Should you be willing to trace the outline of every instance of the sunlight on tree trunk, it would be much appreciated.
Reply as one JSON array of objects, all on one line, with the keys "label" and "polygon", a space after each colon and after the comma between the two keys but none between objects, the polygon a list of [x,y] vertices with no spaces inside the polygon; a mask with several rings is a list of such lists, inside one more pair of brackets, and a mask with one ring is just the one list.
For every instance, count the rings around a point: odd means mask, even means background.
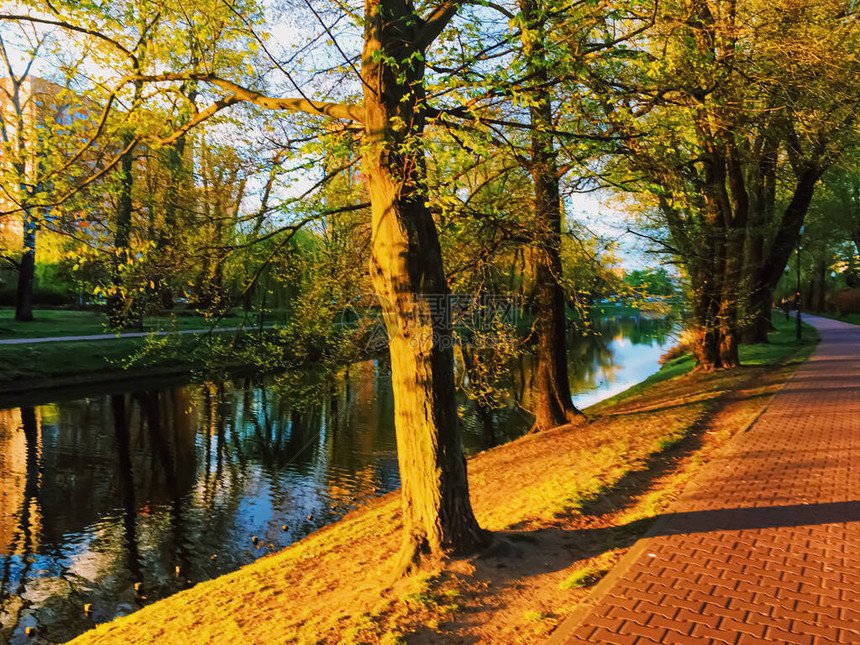
[{"label": "sunlight on tree trunk", "polygon": [[[559,173],[553,135],[553,119],[551,95],[543,89],[530,107],[531,135],[532,146],[530,171],[534,186],[535,307],[536,311],[535,332],[537,339],[537,385],[534,430],[544,430],[571,422],[581,414],[572,403],[568,373],[566,335],[565,294],[560,282],[562,275],[561,248],[561,201],[559,185]],[[533,0],[519,0],[524,22],[522,40],[530,74],[538,85],[549,85],[544,42],[546,36],[543,11]]]},{"label": "sunlight on tree trunk", "polygon": [[421,139],[425,125],[423,53],[416,47],[418,20],[405,0],[367,0],[366,5],[365,43],[362,61],[366,140],[365,169],[372,206],[372,246],[371,275],[388,330],[393,389],[395,394],[395,422],[402,489],[404,540],[397,567],[398,573],[409,570],[419,562],[422,555],[467,554],[488,543],[489,533],[480,528],[472,511],[455,397],[452,332],[445,298],[448,293],[435,223],[426,205],[424,156]]}]

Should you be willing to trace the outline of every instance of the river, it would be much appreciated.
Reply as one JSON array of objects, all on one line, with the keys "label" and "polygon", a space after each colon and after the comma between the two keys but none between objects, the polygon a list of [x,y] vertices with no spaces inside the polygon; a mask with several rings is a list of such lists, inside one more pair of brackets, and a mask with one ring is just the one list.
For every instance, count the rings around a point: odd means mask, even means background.
[{"label": "river", "polygon": [[[54,400],[33,400],[0,412],[0,642],[33,642],[24,634],[27,627],[36,627],[39,640],[63,642],[86,630],[198,582],[223,574],[283,547],[332,522],[366,500],[399,487],[393,424],[393,399],[387,367],[383,361],[367,361],[345,367],[329,385],[310,396],[289,395],[271,378],[209,383],[145,383]],[[636,316],[596,318],[593,334],[570,337],[570,371],[573,402],[583,408],[641,381],[659,368],[657,359],[672,342],[673,322]],[[491,432],[467,400],[460,401],[466,451],[475,452],[520,435],[529,428],[528,410],[532,388],[532,359],[526,354],[517,361],[508,384],[511,405],[494,413]]]}]

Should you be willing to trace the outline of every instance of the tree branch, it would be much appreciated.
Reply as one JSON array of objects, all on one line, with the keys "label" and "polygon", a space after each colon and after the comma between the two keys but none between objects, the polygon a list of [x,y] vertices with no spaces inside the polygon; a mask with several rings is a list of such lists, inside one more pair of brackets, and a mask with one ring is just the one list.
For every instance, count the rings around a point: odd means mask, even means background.
[{"label": "tree branch", "polygon": [[685,257],[685,254],[665,241],[643,233],[639,232],[627,227],[626,232],[633,235],[650,241],[661,246],[669,252],[679,257]]},{"label": "tree branch", "polygon": [[355,121],[360,123],[364,122],[364,113],[360,107],[348,104],[323,102],[302,98],[284,98],[270,97],[214,75],[210,74],[167,73],[154,75],[139,75],[128,77],[129,81],[140,81],[150,83],[194,80],[214,85],[230,93],[228,97],[221,99],[225,104],[213,110],[220,101],[200,113],[210,112],[205,118],[192,120],[198,123],[224,107],[241,101],[255,104],[266,109],[290,111],[329,116],[333,118]]},{"label": "tree branch", "polygon": [[132,52],[115,40],[95,30],[79,26],[63,21],[44,19],[27,15],[7,14],[0,14],[0,20],[15,21],[27,21],[33,23],[55,26],[66,30],[80,33],[95,37],[113,46],[129,58],[136,63],[136,58]]},{"label": "tree branch", "polygon": [[436,7],[423,22],[423,25],[415,40],[416,50],[425,51],[442,32],[456,14],[463,0],[446,0]]}]

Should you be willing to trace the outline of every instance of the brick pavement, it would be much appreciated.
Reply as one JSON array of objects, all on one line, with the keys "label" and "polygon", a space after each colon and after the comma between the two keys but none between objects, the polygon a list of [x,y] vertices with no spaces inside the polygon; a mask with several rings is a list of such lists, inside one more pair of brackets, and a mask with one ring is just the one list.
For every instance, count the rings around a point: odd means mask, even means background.
[{"label": "brick pavement", "polygon": [[709,462],[671,509],[600,584],[548,641],[553,644],[592,643],[642,644],[649,643],[844,643],[860,645],[860,327],[811,316],[806,319],[820,330],[823,339],[810,361],[800,368],[747,433],[735,437],[713,461]]}]

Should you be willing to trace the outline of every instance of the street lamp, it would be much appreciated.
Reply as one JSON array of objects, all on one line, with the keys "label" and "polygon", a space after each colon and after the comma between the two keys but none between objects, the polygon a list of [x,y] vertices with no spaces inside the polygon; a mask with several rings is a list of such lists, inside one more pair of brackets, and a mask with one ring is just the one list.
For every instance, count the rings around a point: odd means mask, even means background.
[{"label": "street lamp", "polygon": [[801,240],[804,229],[801,225],[798,235],[796,249],[796,292],[795,297],[796,319],[796,337],[797,341],[802,341],[801,302],[800,269],[801,257]]}]

